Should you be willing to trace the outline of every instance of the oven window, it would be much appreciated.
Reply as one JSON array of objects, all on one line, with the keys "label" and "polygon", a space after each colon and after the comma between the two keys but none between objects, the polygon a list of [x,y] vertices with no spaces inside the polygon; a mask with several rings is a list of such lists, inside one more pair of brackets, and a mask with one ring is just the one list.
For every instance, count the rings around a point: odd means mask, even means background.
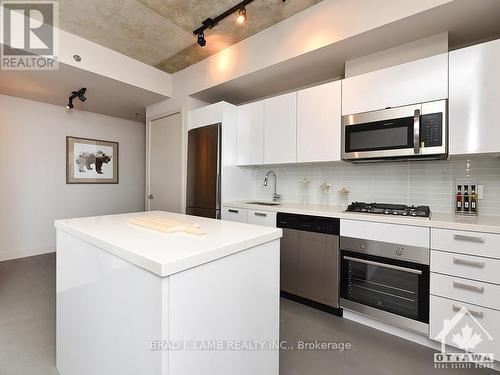
[{"label": "oven window", "polygon": [[[343,298],[402,316],[417,320],[424,321],[429,319],[425,315],[425,294],[425,288],[421,288],[426,277],[425,270],[415,269],[415,264],[411,263],[364,255],[342,251],[342,267],[341,294]],[[397,268],[389,268],[391,263],[398,263]],[[419,268],[424,268],[429,266],[416,265]]]},{"label": "oven window", "polygon": [[363,124],[350,125],[346,127],[346,152],[371,151],[394,149],[413,148],[413,117],[408,117],[399,119]]}]

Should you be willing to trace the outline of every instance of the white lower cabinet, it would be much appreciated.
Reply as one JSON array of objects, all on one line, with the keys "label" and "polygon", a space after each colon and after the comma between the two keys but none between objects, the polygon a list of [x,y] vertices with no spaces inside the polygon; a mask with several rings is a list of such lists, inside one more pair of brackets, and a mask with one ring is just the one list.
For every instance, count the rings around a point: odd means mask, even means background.
[{"label": "white lower cabinet", "polygon": [[266,226],[271,227],[276,227],[276,212],[263,211],[257,210],[248,210],[248,223],[251,224]]},{"label": "white lower cabinet", "polygon": [[441,251],[432,250],[431,255],[431,272],[432,272],[461,277],[474,280],[481,280],[489,283],[500,284],[500,260],[496,259],[480,257]]},{"label": "white lower cabinet", "polygon": [[226,220],[251,224],[272,227],[276,227],[276,221],[277,213],[263,210],[244,209],[232,207],[223,207],[221,216],[222,220]]},{"label": "white lower cabinet", "polygon": [[[443,335],[447,345],[459,347],[453,338],[463,337],[464,333],[463,329],[468,325],[472,330],[472,335],[479,334],[482,340],[470,351],[477,353],[493,353],[495,358],[500,358],[500,317],[500,311],[437,296],[431,296],[430,301],[430,338],[441,341],[441,335]],[[464,307],[470,312],[457,321],[453,320],[462,307]],[[453,324],[446,330],[444,326],[446,320],[450,320]]]},{"label": "white lower cabinet", "polygon": [[451,276],[434,273],[431,273],[430,290],[431,295],[439,296],[490,308],[500,310],[500,286],[493,284]]},{"label": "white lower cabinet", "polygon": [[[431,242],[432,246],[430,267],[431,271],[430,282],[430,338],[440,341],[444,338],[446,344],[464,349],[460,344],[460,338],[467,340],[467,324],[472,330],[470,339],[476,334],[480,335],[480,340],[476,343],[471,344],[469,351],[476,353],[493,353],[496,359],[500,357],[500,303],[500,252],[498,252],[499,235],[495,234],[437,229],[431,229]],[[465,314],[462,314],[462,307],[466,308]]]},{"label": "white lower cabinet", "polygon": [[222,209],[221,216],[222,220],[226,220],[230,221],[246,223],[248,222],[248,210],[246,209],[235,208],[227,207],[223,207]]}]

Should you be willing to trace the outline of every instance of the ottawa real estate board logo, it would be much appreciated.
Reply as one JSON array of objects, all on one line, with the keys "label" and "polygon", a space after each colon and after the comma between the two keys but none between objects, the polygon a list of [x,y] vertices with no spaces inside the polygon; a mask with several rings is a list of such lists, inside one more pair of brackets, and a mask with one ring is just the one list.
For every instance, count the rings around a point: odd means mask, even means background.
[{"label": "ottawa real estate board logo", "polygon": [[[434,368],[452,368],[456,369],[471,368],[494,368],[494,353],[487,352],[482,352],[481,348],[492,348],[493,338],[480,321],[485,316],[482,311],[469,310],[466,308],[453,305],[453,308],[456,312],[452,319],[444,319],[442,330],[436,335],[435,339],[441,342],[441,352],[434,353]],[[463,352],[455,352],[447,350],[447,344],[463,350]]]},{"label": "ottawa real estate board logo", "polygon": [[0,0],[0,41],[1,45],[0,54],[0,69],[5,70],[58,70],[58,2],[53,0],[26,1],[16,0]]}]

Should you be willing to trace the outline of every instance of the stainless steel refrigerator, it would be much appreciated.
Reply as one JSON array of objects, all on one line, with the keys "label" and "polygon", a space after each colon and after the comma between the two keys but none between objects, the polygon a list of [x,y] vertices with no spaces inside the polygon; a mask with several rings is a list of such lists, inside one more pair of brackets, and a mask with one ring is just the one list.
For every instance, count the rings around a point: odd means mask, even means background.
[{"label": "stainless steel refrigerator", "polygon": [[188,134],[187,196],[186,214],[200,216],[220,219],[221,211],[221,123],[207,126],[190,130]]}]

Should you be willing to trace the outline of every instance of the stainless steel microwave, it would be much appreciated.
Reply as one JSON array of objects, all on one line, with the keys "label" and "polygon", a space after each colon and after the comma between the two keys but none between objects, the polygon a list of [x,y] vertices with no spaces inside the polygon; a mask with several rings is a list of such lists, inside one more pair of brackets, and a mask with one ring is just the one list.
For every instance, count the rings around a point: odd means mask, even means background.
[{"label": "stainless steel microwave", "polygon": [[344,116],[342,118],[342,159],[348,161],[355,162],[404,159],[446,159],[448,155],[448,129],[447,100],[436,101],[418,104]]}]

